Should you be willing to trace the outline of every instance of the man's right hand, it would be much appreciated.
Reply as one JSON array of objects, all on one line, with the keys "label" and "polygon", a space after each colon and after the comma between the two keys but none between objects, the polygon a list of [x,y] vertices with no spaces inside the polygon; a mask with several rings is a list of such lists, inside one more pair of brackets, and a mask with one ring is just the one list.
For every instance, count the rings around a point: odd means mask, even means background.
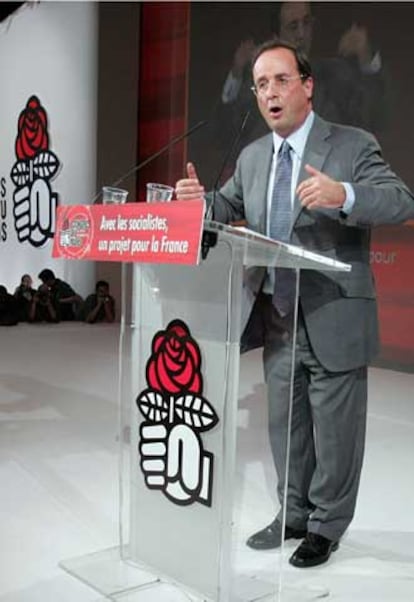
[{"label": "man's right hand", "polygon": [[175,192],[177,200],[192,200],[199,199],[204,197],[205,191],[204,186],[201,185],[196,172],[194,165],[190,162],[186,167],[188,177],[180,180],[176,182],[175,188]]},{"label": "man's right hand", "polygon": [[238,78],[242,77],[244,68],[249,64],[251,60],[256,49],[256,47],[253,40],[251,38],[241,42],[236,51],[233,60],[232,73],[234,77]]}]

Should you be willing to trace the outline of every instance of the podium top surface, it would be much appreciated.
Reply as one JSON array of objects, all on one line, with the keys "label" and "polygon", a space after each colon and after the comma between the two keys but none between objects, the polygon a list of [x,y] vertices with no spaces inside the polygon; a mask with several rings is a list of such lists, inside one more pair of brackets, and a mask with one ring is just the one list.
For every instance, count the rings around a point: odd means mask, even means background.
[{"label": "podium top surface", "polygon": [[227,240],[234,245],[239,245],[243,255],[243,264],[247,267],[257,266],[282,267],[301,269],[314,269],[330,271],[351,271],[351,265],[307,250],[297,246],[277,241],[244,227],[228,225],[213,221],[204,221],[204,229],[210,232],[216,232],[221,240]]}]

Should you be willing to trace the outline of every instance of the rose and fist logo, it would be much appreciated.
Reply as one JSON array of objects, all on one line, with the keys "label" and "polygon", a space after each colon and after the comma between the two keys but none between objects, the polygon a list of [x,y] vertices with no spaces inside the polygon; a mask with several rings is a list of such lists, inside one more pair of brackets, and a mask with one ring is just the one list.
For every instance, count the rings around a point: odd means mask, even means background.
[{"label": "rose and fist logo", "polygon": [[139,394],[136,401],[139,409],[145,420],[140,424],[140,438],[139,449],[141,457],[140,465],[148,488],[161,490],[170,500],[177,504],[186,505],[197,501],[211,507],[214,454],[204,451],[200,433],[212,429],[218,422],[218,417],[213,407],[202,395],[203,386],[200,349],[184,322],[178,319],[170,322],[165,331],[160,331],[155,334],[152,341],[152,353],[146,365],[146,377],[148,388]]},{"label": "rose and fist logo", "polygon": [[40,247],[53,237],[55,228],[55,212],[59,196],[51,190],[50,182],[56,175],[60,166],[58,158],[49,148],[49,141],[47,115],[38,98],[33,95],[29,99],[25,108],[20,114],[18,121],[18,131],[15,144],[16,162],[12,168],[10,176],[16,187],[13,196],[13,211],[15,227],[19,242],[28,241],[33,247]]}]

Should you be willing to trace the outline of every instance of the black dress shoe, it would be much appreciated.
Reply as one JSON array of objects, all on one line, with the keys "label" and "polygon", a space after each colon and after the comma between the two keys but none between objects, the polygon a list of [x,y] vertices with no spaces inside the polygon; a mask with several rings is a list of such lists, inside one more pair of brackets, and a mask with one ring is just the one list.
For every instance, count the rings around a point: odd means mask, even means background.
[{"label": "black dress shoe", "polygon": [[293,566],[300,568],[313,567],[325,563],[329,558],[332,552],[338,549],[339,543],[326,538],[318,534],[308,532],[305,538],[290,558],[289,561]]},{"label": "black dress shoe", "polygon": [[[276,518],[270,525],[254,534],[247,540],[246,544],[250,547],[256,550],[261,550],[274,549],[280,547],[282,538],[282,528],[280,523]],[[306,536],[306,529],[301,530],[292,528],[288,526],[285,527],[284,540],[292,538],[300,539]]]}]

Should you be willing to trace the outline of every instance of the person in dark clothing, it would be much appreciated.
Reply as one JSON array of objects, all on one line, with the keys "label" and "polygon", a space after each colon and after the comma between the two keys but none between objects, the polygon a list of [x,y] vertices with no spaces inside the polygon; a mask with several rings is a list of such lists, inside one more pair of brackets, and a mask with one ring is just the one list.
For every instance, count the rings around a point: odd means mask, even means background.
[{"label": "person in dark clothing", "polygon": [[50,294],[51,302],[56,312],[57,319],[64,321],[73,320],[77,318],[78,308],[83,299],[74,290],[68,283],[56,277],[53,271],[49,269],[44,269],[38,274],[38,278],[48,287]]},{"label": "person in dark clothing", "polygon": [[8,293],[7,289],[4,285],[0,285],[0,326],[7,326],[16,325],[18,322],[18,308],[16,300],[13,296]]},{"label": "person in dark clothing", "polygon": [[28,274],[24,274],[21,278],[19,286],[15,289],[14,296],[15,297],[18,309],[19,321],[29,321],[29,314],[31,303],[36,292],[32,285],[33,283],[31,276]]},{"label": "person in dark clothing", "polygon": [[50,292],[48,286],[43,283],[35,293],[31,302],[28,315],[29,322],[59,322],[57,313],[53,305]]},{"label": "person in dark clothing", "polygon": [[90,323],[105,322],[110,323],[114,322],[115,316],[115,300],[110,294],[109,283],[103,280],[96,282],[95,293],[88,296],[85,301],[82,310],[82,319],[86,322]]}]

